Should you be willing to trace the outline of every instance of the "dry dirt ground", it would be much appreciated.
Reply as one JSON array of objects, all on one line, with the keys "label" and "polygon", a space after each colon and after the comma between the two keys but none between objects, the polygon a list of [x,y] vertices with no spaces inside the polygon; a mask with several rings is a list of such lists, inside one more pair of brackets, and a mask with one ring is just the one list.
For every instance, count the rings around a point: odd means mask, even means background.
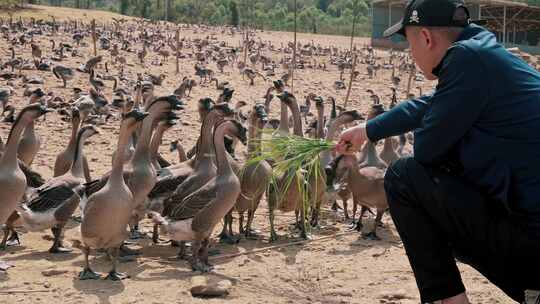
[{"label": "dry dirt ground", "polygon": [[[380,229],[381,241],[365,241],[355,232],[348,232],[349,223],[345,222],[342,214],[335,214],[325,207],[321,228],[313,231],[313,241],[298,245],[285,246],[229,258],[223,256],[269,247],[268,236],[266,204],[263,200],[257,213],[255,227],[260,230],[263,237],[259,240],[242,240],[237,246],[223,245],[213,242],[212,249],[217,253],[211,258],[217,267],[213,273],[207,275],[210,280],[228,279],[234,284],[227,298],[205,300],[192,298],[189,292],[191,277],[195,275],[186,262],[170,260],[178,251],[167,244],[154,245],[148,240],[141,241],[135,248],[142,248],[143,254],[134,261],[122,263],[118,269],[129,274],[130,278],[121,282],[99,281],[78,281],[77,276],[83,264],[83,255],[76,248],[71,254],[53,255],[47,252],[51,242],[45,239],[49,232],[22,234],[22,245],[0,253],[0,257],[16,265],[7,273],[0,273],[0,303],[51,303],[58,301],[65,303],[278,303],[419,303],[414,277],[398,235],[389,216],[382,218],[386,228]],[[70,131],[69,124],[60,120],[57,114],[48,115],[46,122],[37,122],[37,131],[42,141],[42,147],[33,167],[45,177],[50,179],[55,157],[66,145]],[[181,117],[184,124],[180,124],[166,134],[161,151],[166,158],[173,162],[177,161],[176,155],[168,151],[169,142],[178,138],[187,149],[194,144],[200,125],[196,111],[196,101],[203,96],[217,97],[218,93],[212,86],[197,86],[186,100],[188,107]],[[326,97],[333,96],[341,103],[346,91],[333,89],[333,83],[339,76],[336,66],[329,66],[329,72],[307,69],[296,72],[295,93],[300,102],[310,92]],[[103,134],[91,139],[91,143],[84,148],[90,163],[93,177],[98,177],[109,170],[117,135],[118,119],[102,127]],[[169,94],[179,83],[183,76],[193,76],[193,60],[181,59],[181,74],[175,76],[173,59],[161,67],[148,64],[158,54],[150,53],[145,68],[139,65],[133,53],[125,53],[129,65],[126,72],[133,78],[137,72],[163,73],[167,76],[162,87],[155,88],[159,94]],[[382,101],[388,105],[390,94],[390,71],[382,71],[377,79],[368,80],[365,64],[358,67],[361,74],[353,84],[350,107],[365,113],[370,103],[366,89],[371,88],[381,95]],[[470,267],[460,264],[464,281],[473,303],[512,303],[506,296]],[[234,68],[227,67],[224,75],[218,74],[219,79],[230,81],[236,90],[234,101],[245,100],[250,104],[261,99],[270,83],[257,78],[255,86],[249,86]],[[69,86],[88,87],[88,74],[79,73],[66,89],[60,88],[61,84],[50,72],[34,71],[22,71],[27,75],[40,75],[45,81],[43,88],[67,99],[72,95]],[[44,19],[52,13],[59,18],[111,18],[109,13],[38,7],[33,7],[31,11],[22,13],[26,17],[34,15]],[[294,219],[294,214],[278,214],[277,223],[281,237],[277,245],[284,245],[297,240],[297,234],[288,228]],[[346,48],[349,41],[347,37],[324,36],[300,34],[299,41],[305,44],[309,41]],[[270,40],[277,44],[291,40],[292,33],[263,32],[257,34],[264,40]],[[40,37],[45,57],[51,55],[49,39],[72,43],[70,35],[60,33],[54,37]],[[79,48],[85,57],[69,58],[62,63],[75,68],[85,62],[91,51],[91,46]],[[91,262],[98,272],[107,272],[110,264],[105,257],[92,255]],[[12,100],[19,109],[25,102],[19,80],[16,80],[16,95]],[[79,227],[71,222],[65,240],[79,239]],[[191,30],[181,31],[181,36],[191,38],[208,36],[209,32],[195,33]],[[233,37],[216,32],[218,37],[238,46],[239,34]],[[0,58],[9,57],[8,46],[4,40],[0,45]],[[0,134],[5,141],[10,124],[0,123]],[[30,49],[17,47],[18,54],[30,59]],[[433,83],[417,82],[413,86],[420,86],[427,90],[433,87]],[[356,39],[357,46],[367,43],[368,39]],[[275,102],[271,117],[277,117],[277,102]],[[150,230],[150,223],[144,221],[143,230]],[[373,223],[373,218],[364,219],[369,226]],[[283,69],[279,68],[276,75],[283,75]],[[103,73],[103,66],[98,66],[98,72]],[[405,84],[403,80],[401,87],[402,97]],[[277,60],[280,54],[271,54]],[[112,92],[110,82],[107,93]]]}]

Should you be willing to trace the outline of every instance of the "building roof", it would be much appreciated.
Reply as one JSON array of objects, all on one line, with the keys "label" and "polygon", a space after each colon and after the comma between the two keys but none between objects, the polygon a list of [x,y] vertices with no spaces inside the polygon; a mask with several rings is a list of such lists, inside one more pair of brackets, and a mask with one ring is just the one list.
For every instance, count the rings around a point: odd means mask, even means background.
[{"label": "building roof", "polygon": [[[507,0],[464,0],[466,4],[468,3],[485,5],[492,6],[498,6],[521,7],[527,7],[536,8],[540,9],[540,6],[533,6],[528,4],[524,2]],[[374,0],[373,3],[374,5],[381,4],[388,4],[404,6],[409,1],[403,0]]]}]

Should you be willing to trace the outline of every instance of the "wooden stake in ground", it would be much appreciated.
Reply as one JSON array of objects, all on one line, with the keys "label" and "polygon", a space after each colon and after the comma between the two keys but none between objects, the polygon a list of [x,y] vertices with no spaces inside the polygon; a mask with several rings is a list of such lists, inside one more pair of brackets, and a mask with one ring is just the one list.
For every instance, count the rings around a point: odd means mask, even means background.
[{"label": "wooden stake in ground", "polygon": [[298,1],[294,0],[294,37],[293,56],[292,60],[291,79],[291,89],[293,95],[294,93],[294,73],[296,66],[296,59],[297,39],[297,2]]},{"label": "wooden stake in ground", "polygon": [[179,36],[180,36],[178,25],[177,27],[175,36],[176,44],[176,74],[180,73],[179,72],[179,65],[180,47],[180,40]]},{"label": "wooden stake in ground", "polygon": [[415,76],[416,72],[416,67],[414,63],[413,63],[409,69],[409,74],[405,98],[407,99],[410,97],[408,97],[410,93],[412,84],[413,77]]},{"label": "wooden stake in ground", "polygon": [[[356,66],[357,61],[357,57],[358,57],[356,53],[354,53],[353,57],[353,61],[351,69],[350,77],[348,86],[347,91],[346,97],[343,105],[344,109],[347,109],[347,107],[351,91],[352,87],[353,80]],[[352,53],[352,49],[351,47],[351,51]]]},{"label": "wooden stake in ground", "polygon": [[247,58],[249,42],[249,28],[246,24],[245,30],[244,45],[244,60],[243,58],[244,66],[248,65],[247,64]]},{"label": "wooden stake in ground", "polygon": [[91,24],[92,28],[92,34],[93,46],[94,56],[97,56],[97,46],[96,42],[97,38],[96,29],[96,23],[95,19],[93,19]]}]

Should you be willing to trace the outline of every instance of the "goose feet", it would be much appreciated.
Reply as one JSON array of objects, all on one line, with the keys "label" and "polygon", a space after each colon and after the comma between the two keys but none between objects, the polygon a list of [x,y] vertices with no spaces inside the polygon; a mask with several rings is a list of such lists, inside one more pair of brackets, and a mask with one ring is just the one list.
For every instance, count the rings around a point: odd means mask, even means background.
[{"label": "goose feet", "polygon": [[18,233],[14,230],[11,230],[11,235],[8,239],[6,243],[7,246],[17,246],[21,245],[21,244]]},{"label": "goose feet", "polygon": [[355,222],[354,219],[349,229],[351,230],[355,230],[359,232],[361,232],[363,228],[363,225],[360,220]]},{"label": "goose feet", "polygon": [[228,234],[222,234],[218,237],[220,237],[220,243],[223,243],[231,245],[238,244],[239,242],[239,238],[237,238]]},{"label": "goose feet", "polygon": [[49,249],[49,253],[56,254],[69,253],[73,251],[71,248],[68,248],[64,247],[60,244],[55,244]]},{"label": "goose feet", "polygon": [[95,280],[100,279],[100,275],[89,268],[84,268],[83,271],[79,273],[79,279],[82,280]]},{"label": "goose feet", "polygon": [[248,239],[259,239],[260,237],[260,236],[257,232],[257,231],[250,229],[246,229],[244,233],[245,238]]},{"label": "goose feet", "polygon": [[272,243],[276,242],[278,240],[278,236],[277,234],[273,229],[270,234],[269,242]]},{"label": "goose feet", "polygon": [[341,209],[343,209],[338,205],[337,201],[334,201],[334,202],[331,207],[332,212],[333,211],[337,211]]},{"label": "goose feet", "polygon": [[147,236],[146,234],[141,232],[138,228],[138,226],[130,231],[130,234],[129,239],[134,240],[147,238]]},{"label": "goose feet", "polygon": [[378,237],[375,231],[373,231],[362,235],[363,238],[367,240],[377,241],[382,239],[379,238],[381,237]]},{"label": "goose feet", "polygon": [[124,273],[120,273],[116,271],[111,271],[105,278],[105,280],[118,281],[124,280],[125,279],[129,277],[128,275]]},{"label": "goose feet", "polygon": [[120,247],[120,252],[119,256],[122,257],[138,255],[142,254],[141,253],[139,250],[135,250],[128,247],[124,244]]},{"label": "goose feet", "polygon": [[203,273],[207,273],[213,270],[214,268],[215,267],[209,264],[206,264],[199,260],[193,260],[191,263],[192,270],[195,271],[199,271]]},{"label": "goose feet", "polygon": [[158,244],[160,242],[158,229],[157,225],[154,225],[152,233],[152,241],[154,244]]}]

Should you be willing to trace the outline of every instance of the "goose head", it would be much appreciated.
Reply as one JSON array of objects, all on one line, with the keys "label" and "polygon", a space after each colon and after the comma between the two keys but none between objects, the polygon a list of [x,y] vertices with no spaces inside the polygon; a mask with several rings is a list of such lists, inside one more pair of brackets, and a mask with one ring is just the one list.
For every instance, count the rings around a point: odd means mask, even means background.
[{"label": "goose head", "polygon": [[285,87],[283,82],[280,78],[279,80],[273,81],[273,84],[276,91],[280,93],[284,91],[284,87]]},{"label": "goose head", "polygon": [[385,112],[384,106],[381,104],[373,104],[371,108],[368,115],[368,120],[373,118]]},{"label": "goose head", "polygon": [[324,100],[321,96],[317,96],[312,99],[315,101],[316,107],[320,109],[324,107]]},{"label": "goose head", "polygon": [[26,120],[24,121],[28,122],[32,121],[52,111],[51,109],[47,109],[46,106],[43,105],[39,103],[32,103],[21,110],[16,120],[17,121],[22,120]]},{"label": "goose head", "polygon": [[100,132],[98,128],[92,125],[88,125],[81,128],[78,133],[79,136],[83,141],[95,135],[100,134]]},{"label": "goose head", "polygon": [[34,103],[39,102],[41,98],[45,96],[45,94],[42,90],[41,88],[36,88],[38,89],[33,90],[30,95],[30,103]]},{"label": "goose head", "polygon": [[283,102],[288,105],[292,105],[293,102],[296,102],[296,100],[295,96],[288,92],[289,91],[284,91],[284,92],[280,94],[277,97],[281,100],[279,101]]},{"label": "goose head", "polygon": [[156,98],[155,100],[146,107],[146,111],[151,111],[151,109],[155,109],[156,107],[161,108],[167,111],[174,110],[183,110],[184,108],[184,103],[174,95],[167,95],[169,96],[164,96]]},{"label": "goose head", "polygon": [[226,88],[223,89],[223,91],[220,96],[220,99],[224,101],[222,102],[231,102],[229,101],[233,98],[232,97],[235,90],[226,87]]},{"label": "goose head", "polygon": [[261,129],[265,126],[268,121],[268,116],[266,112],[264,104],[256,104],[253,108],[252,112],[255,117],[255,123],[257,127],[257,128]]},{"label": "goose head", "polygon": [[349,110],[351,111],[344,111],[339,114],[338,119],[342,120],[346,123],[350,123],[354,121],[362,120],[364,119],[363,117],[358,111],[354,110]]},{"label": "goose head", "polygon": [[142,112],[136,109],[135,109],[122,115],[122,125],[125,126],[130,133],[134,131],[140,124],[149,114],[148,112]]},{"label": "goose head", "polygon": [[73,122],[78,125],[79,124],[81,119],[81,115],[79,109],[75,106],[71,108],[71,116],[72,122]]},{"label": "goose head", "polygon": [[229,135],[237,138],[241,141],[243,145],[247,145],[247,130],[239,121],[232,119],[234,120],[228,120],[223,124],[230,124]]},{"label": "goose head", "polygon": [[215,103],[212,99],[207,97],[208,98],[203,98],[199,100],[199,102],[198,106],[200,111],[206,111],[206,112],[210,111],[213,107]]},{"label": "goose head", "polygon": [[215,104],[212,110],[215,111],[217,111],[221,116],[226,117],[232,117],[235,113],[234,109],[231,108],[228,103],[217,103],[219,104]]}]

